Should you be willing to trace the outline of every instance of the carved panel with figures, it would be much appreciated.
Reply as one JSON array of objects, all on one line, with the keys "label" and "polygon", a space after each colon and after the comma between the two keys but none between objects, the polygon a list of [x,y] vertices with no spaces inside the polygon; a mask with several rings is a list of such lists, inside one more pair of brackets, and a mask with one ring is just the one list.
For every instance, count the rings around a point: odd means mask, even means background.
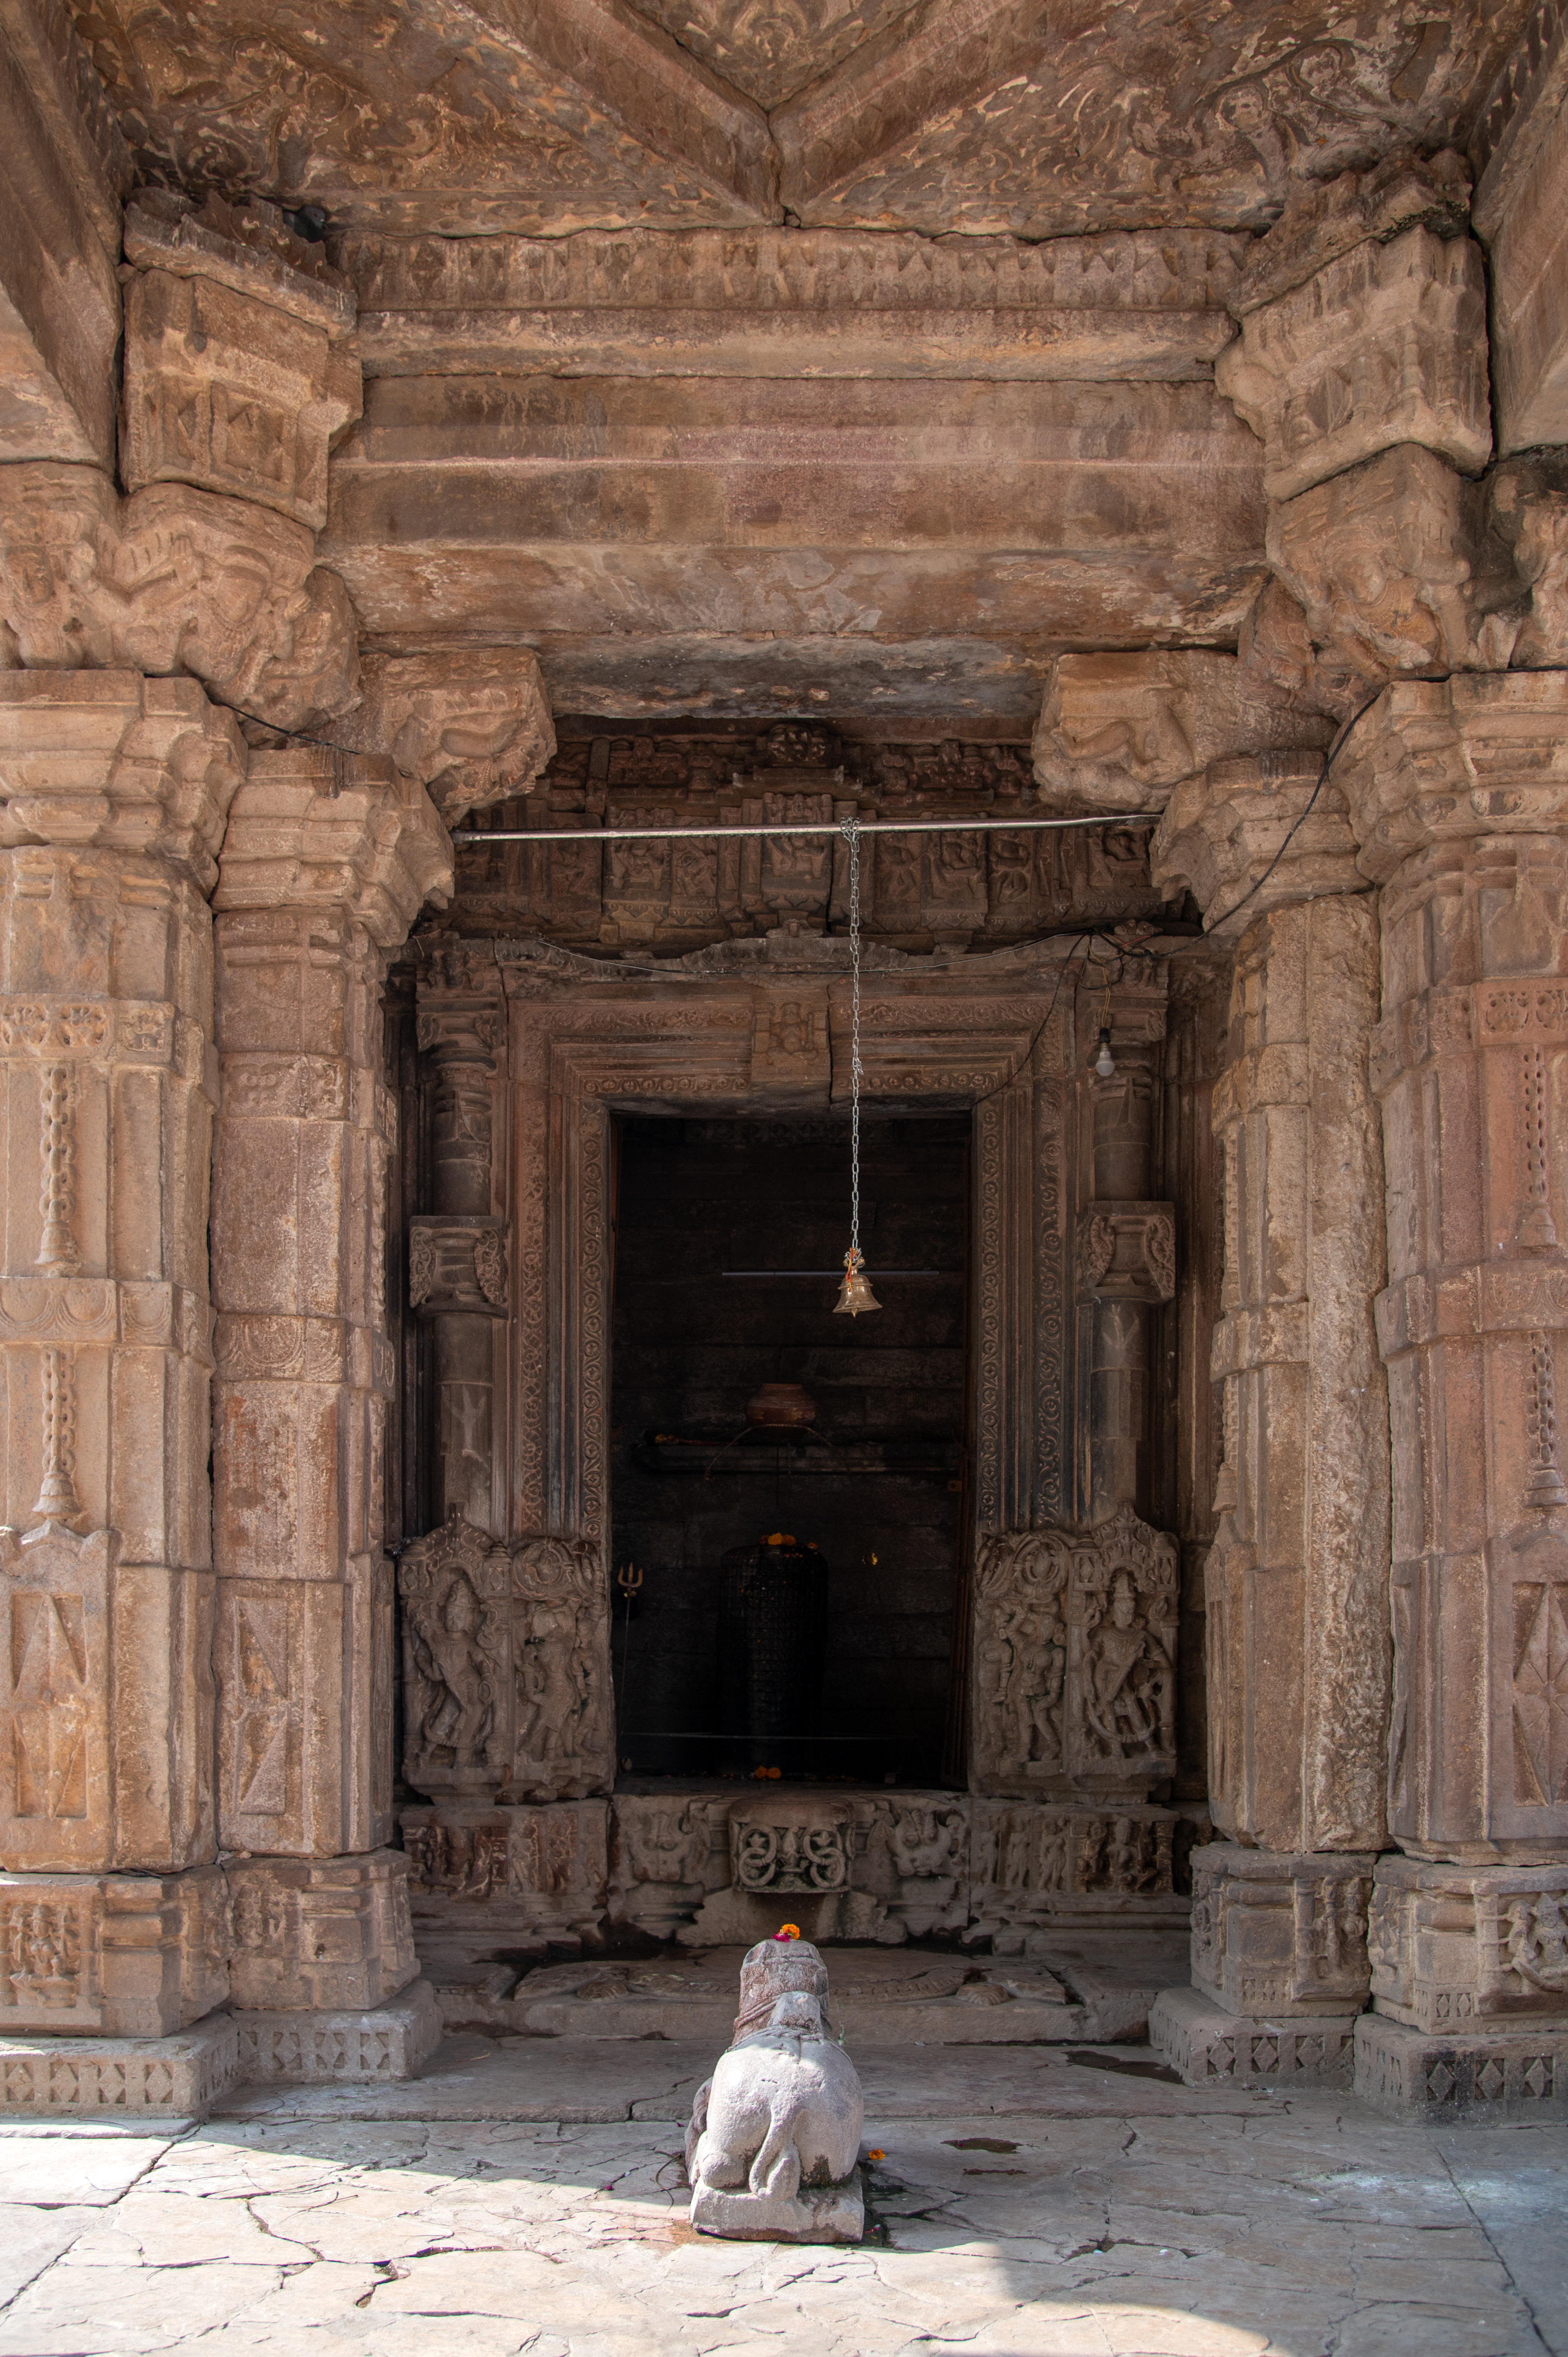
[{"label": "carved panel with figures", "polygon": [[580,1798],[607,1787],[612,1776],[608,1591],[596,1551],[584,1543],[546,1535],[501,1545],[455,1513],[443,1528],[404,1548],[399,1568],[403,1606],[408,1781],[432,1797],[502,1793],[536,1802]]},{"label": "carved panel with figures", "polygon": [[972,1707],[972,1781],[982,1792],[1119,1793],[1139,1798],[1174,1771],[1177,1593],[1176,1541],[1150,1528],[1125,1506],[1092,1530],[1058,1529],[989,1534],[982,1543],[977,1570]]}]

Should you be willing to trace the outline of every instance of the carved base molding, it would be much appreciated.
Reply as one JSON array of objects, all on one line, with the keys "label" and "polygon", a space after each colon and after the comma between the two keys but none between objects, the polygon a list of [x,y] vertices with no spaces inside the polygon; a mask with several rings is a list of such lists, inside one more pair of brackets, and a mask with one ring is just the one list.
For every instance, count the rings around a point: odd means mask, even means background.
[{"label": "carved base molding", "polygon": [[1372,1996],[1378,2014],[1420,2031],[1450,2038],[1475,2029],[1532,2031],[1539,2022],[1568,2038],[1568,1864],[1547,1867],[1474,1867],[1427,1863],[1391,1855],[1377,1861],[1369,1933]]},{"label": "carved base molding", "polygon": [[1163,1990],[1149,2012],[1149,2037],[1155,2052],[1190,2085],[1204,2085],[1221,2079],[1238,2086],[1276,2087],[1300,2085],[1350,2088],[1357,2015],[1349,2011],[1305,2018],[1248,2017],[1223,2010],[1197,1989]]},{"label": "carved base molding", "polygon": [[249,2083],[299,2084],[400,2081],[418,2076],[443,2035],[441,2016],[429,1983],[415,1978],[387,2004],[366,2009],[304,2009],[259,2013],[215,2012],[188,2029],[162,2038],[121,2038],[49,2034],[0,2038],[0,2115],[138,2115],[200,2120],[228,2092]]},{"label": "carved base molding", "polygon": [[37,2035],[0,2039],[0,2115],[142,2116],[200,2119],[233,2086],[239,2075],[239,2037],[234,2018],[221,2011],[188,2030],[159,2040]]},{"label": "carved base molding", "polygon": [[1360,1853],[1276,1853],[1215,1842],[1193,1858],[1192,1976],[1195,1988],[1227,2012],[1240,2017],[1353,2017],[1364,2007],[1368,1993],[1367,1923],[1375,1857]]},{"label": "carved base molding", "polygon": [[424,1965],[441,1975],[503,1956],[596,1943],[608,1922],[690,1945],[749,1944],[792,1920],[808,1937],[894,1944],[935,1932],[982,1937],[1023,1927],[1121,1920],[1150,1926],[1187,1923],[1187,1857],[1209,1830],[1202,1809],[1081,1807],[995,1801],[944,1790],[808,1791],[745,1787],[733,1798],[707,1791],[617,1795],[614,1800],[510,1806],[456,1801],[403,1810],[401,1821],[412,1864],[410,1893],[416,1944]]},{"label": "carved base molding", "polygon": [[429,1982],[416,1977],[391,2002],[365,2009],[326,2009],[237,2014],[238,2076],[242,2083],[303,2084],[409,2080],[419,2075],[444,2034],[441,2015]]},{"label": "carved base molding", "polygon": [[1355,2027],[1354,2090],[1364,2101],[1396,2118],[1443,2127],[1463,2125],[1490,2126],[1513,2121],[1546,2124],[1568,2116],[1568,2024],[1543,2029],[1475,2030],[1443,2037],[1425,2035],[1377,2012],[1361,2016]]}]

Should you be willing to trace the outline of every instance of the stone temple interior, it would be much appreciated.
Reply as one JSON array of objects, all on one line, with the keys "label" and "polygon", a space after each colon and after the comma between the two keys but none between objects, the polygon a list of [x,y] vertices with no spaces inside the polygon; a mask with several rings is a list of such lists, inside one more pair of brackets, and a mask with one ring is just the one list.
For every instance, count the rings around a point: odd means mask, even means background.
[{"label": "stone temple interior", "polygon": [[[743,1950],[789,1920],[835,1956],[854,2035],[915,2048],[1132,2040],[1189,2088],[1335,2092],[1423,2127],[1560,2123],[1568,2108],[1568,1502],[1557,1412],[1568,1316],[1568,31],[1558,0],[1385,6],[691,0],[0,0],[0,2107],[17,2115],[201,2115],[246,2089],[417,2078],[443,2039],[707,2037]],[[839,1317],[855,1118],[869,1313]]]}]

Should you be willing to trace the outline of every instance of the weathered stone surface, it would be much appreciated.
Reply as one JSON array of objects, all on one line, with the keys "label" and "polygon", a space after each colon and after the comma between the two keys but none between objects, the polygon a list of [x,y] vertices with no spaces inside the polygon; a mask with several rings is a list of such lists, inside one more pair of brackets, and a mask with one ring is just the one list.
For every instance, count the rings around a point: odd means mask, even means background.
[{"label": "weathered stone surface", "polygon": [[211,1864],[178,1875],[65,1876],[0,1873],[0,2036],[85,2034],[157,2039],[188,2027],[225,2002],[229,1992],[229,1889],[222,1870]]},{"label": "weathered stone surface", "polygon": [[1368,1995],[1367,1918],[1375,1857],[1369,1853],[1286,1854],[1217,1841],[1193,1852],[1192,1972],[1194,1986],[1231,2014],[1286,2018],[1355,2015]]},{"label": "weathered stone surface", "polygon": [[445,834],[421,788],[381,764],[345,761],[342,790],[335,794],[337,756],[306,750],[258,757],[231,823],[218,889],[218,1024],[224,1095],[215,1149],[212,1245],[218,1324],[215,1447],[221,1816],[227,1841],[249,1850],[328,1857],[371,1846],[390,1830],[392,1574],[381,1552],[384,1422],[393,1375],[385,1324],[385,1189],[395,1110],[381,1076],[382,946],[398,941],[424,895],[448,877]]},{"label": "weathered stone surface", "polygon": [[0,468],[0,621],[12,659],[25,669],[129,668],[157,673],[190,672],[221,702],[285,727],[306,727],[354,702],[358,653],[353,612],[340,578],[317,565],[309,531],[253,504],[175,485],[156,485],[121,501],[107,476],[87,467],[17,465]]},{"label": "weathered stone surface", "polygon": [[119,194],[129,174],[129,158],[102,103],[90,122],[81,79],[97,82],[63,6],[16,0],[0,32],[0,452],[7,461],[50,459],[111,463],[113,445],[114,359],[121,308],[113,265],[117,257]]},{"label": "weathered stone surface", "polygon": [[51,672],[0,674],[0,848],[48,845],[154,856],[185,867],[204,895],[217,880],[216,853],[245,770],[246,751],[231,716],[213,706],[193,680],[141,678],[134,671]]},{"label": "weathered stone surface", "polygon": [[1443,239],[1462,235],[1467,225],[1472,177],[1464,158],[1451,148],[1430,156],[1395,150],[1369,167],[1293,182],[1282,211],[1264,235],[1248,245],[1232,308],[1240,317],[1274,302],[1368,242],[1385,246],[1418,226]]},{"label": "weathered stone surface", "polygon": [[406,239],[351,234],[341,242],[342,262],[362,301],[360,349],[367,373],[381,375],[496,371],[584,375],[1128,380],[1199,376],[1234,332],[1225,306],[1234,294],[1245,240],[1206,231],[1136,232],[1035,243],[1009,237],[966,240],[957,247],[886,232],[757,231],[593,233],[564,239]]},{"label": "weathered stone surface", "polygon": [[1120,1795],[1139,1802],[1174,1769],[1176,1547],[1126,1509],[1092,1530],[990,1534],[983,1543],[977,1569],[972,1705],[973,1781],[980,1792]]},{"label": "weathered stone surface", "polygon": [[1539,10],[1535,38],[1520,44],[1488,96],[1479,140],[1487,158],[1477,191],[1476,227],[1489,246],[1494,300],[1498,448],[1505,453],[1563,441],[1568,414],[1568,353],[1562,329],[1563,290],[1568,265],[1563,211],[1568,185],[1568,144],[1562,117],[1565,70],[1559,21],[1551,8]]},{"label": "weathered stone surface", "polygon": [[808,1942],[768,1940],[752,1948],[742,1965],[736,2037],[695,2099],[686,2138],[686,2170],[693,2190],[689,2219],[697,2231],[731,2239],[798,2242],[857,2242],[864,2229],[864,2204],[857,2168],[865,2106],[858,2075],[824,2020],[829,1979],[818,1951]]},{"label": "weathered stone surface", "polygon": [[1203,912],[1205,930],[1219,940],[1237,942],[1261,916],[1278,906],[1364,888],[1342,793],[1323,780],[1323,759],[1314,752],[1286,753],[1218,762],[1174,790],[1150,845],[1151,878],[1172,899],[1189,888]]},{"label": "weathered stone surface", "polygon": [[[1388,1676],[1386,1568],[1390,1461],[1370,1298],[1385,1270],[1379,1128],[1367,1073],[1368,1039],[1377,1009],[1379,927],[1370,898],[1340,895],[1274,909],[1250,926],[1239,943],[1231,996],[1230,1062],[1214,1090],[1213,1122],[1223,1153],[1226,1254],[1211,1371],[1224,1385],[1223,1452],[1214,1499],[1221,1518],[1205,1573],[1209,1674],[1209,1792],[1217,1825],[1281,1851],[1373,1848],[1382,1841]],[[1235,859],[1214,877],[1227,906],[1237,897]]]},{"label": "weathered stone surface", "polygon": [[220,911],[334,908],[383,950],[399,944],[425,901],[443,908],[451,888],[450,846],[446,830],[418,780],[379,758],[338,757],[312,747],[254,757],[244,787],[231,805],[214,908]]},{"label": "weathered stone surface", "polygon": [[148,178],[200,186],[209,178],[211,90],[224,87],[222,145],[226,186],[272,190],[289,207],[315,204],[339,224],[446,234],[507,231],[556,234],[579,226],[738,222],[773,216],[774,164],[764,115],[638,13],[581,0],[564,16],[535,7],[492,23],[425,4],[413,21],[392,5],[226,5],[192,12],[177,0],[129,20],[113,0],[92,21],[91,49]]},{"label": "weathered stone surface", "polygon": [[352,351],[334,343],[328,326],[270,303],[271,274],[259,270],[256,285],[242,291],[199,271],[146,268],[130,274],[125,290],[122,479],[132,493],[154,482],[180,482],[257,502],[314,530],[327,522],[328,451],[360,413],[360,365]]},{"label": "weathered stone surface", "polygon": [[141,188],[127,207],[124,226],[125,261],[144,270],[209,280],[320,329],[335,341],[347,340],[356,326],[356,298],[343,274],[328,262],[325,246],[295,234],[280,208],[257,199],[236,206],[209,191],[199,210],[193,200],[166,187]]},{"label": "weathered stone surface", "polygon": [[523,649],[473,649],[403,657],[369,656],[361,666],[362,702],[334,732],[346,745],[389,754],[401,774],[420,781],[447,824],[456,824],[478,806],[527,791],[556,750],[548,699],[535,658]]},{"label": "weathered stone surface", "polygon": [[363,1855],[333,1858],[235,1858],[225,1862],[232,1909],[232,1950],[229,1975],[231,2001],[238,2012],[365,2011],[380,2006],[407,1986],[417,1970],[405,1898],[409,1862],[399,1850],[379,1849]]},{"label": "weathered stone surface", "polygon": [[1006,1933],[1113,1917],[1131,1927],[1146,1921],[1187,1921],[1188,1900],[1176,1885],[1187,1881],[1187,1859],[1194,1840],[1208,1836],[1202,1815],[1152,1805],[1107,1811],[977,1798],[972,1803],[971,1921],[1010,1953],[1023,1951]]},{"label": "weathered stone surface", "polygon": [[1196,1989],[1173,1988],[1161,1991],[1149,2012],[1149,2039],[1155,2053],[1191,2086],[1224,2084],[1283,2091],[1307,2086],[1350,2090],[1357,2015],[1351,2010],[1298,2018],[1244,2017],[1217,2006]]},{"label": "weathered stone surface", "polygon": [[1486,334],[1487,296],[1480,248],[1466,238],[1444,240],[1416,227],[1389,243],[1363,242],[1290,293],[1246,312],[1240,339],[1219,356],[1215,382],[1265,444],[1264,489],[1272,499],[1287,500],[1327,478],[1400,443],[1420,444],[1472,473],[1483,468],[1491,452]]},{"label": "weathered stone surface", "polygon": [[1378,1861],[1370,1920],[1371,1991],[1376,2012],[1424,2032],[1449,2036],[1470,2029],[1533,2028],[1537,2021],[1568,2029],[1568,1867],[1460,1868],[1391,1856]]},{"label": "weathered stone surface", "polygon": [[1174,787],[1219,761],[1246,753],[1327,745],[1329,731],[1322,717],[1283,698],[1273,698],[1229,655],[1187,651],[1174,653],[1064,655],[1052,662],[1034,742],[1034,776],[1046,792],[1075,808],[1117,812],[1162,810]]},{"label": "weathered stone surface", "polygon": [[438,1807],[401,1809],[397,1817],[411,1863],[409,1895],[416,1944],[426,1968],[467,1963],[501,1944],[510,1953],[542,1953],[547,1946],[567,1953],[598,1938],[607,1900],[607,1803],[592,1801],[505,1808],[478,1802],[444,1801]]},{"label": "weathered stone surface", "polygon": [[1389,1370],[1393,1453],[1394,1674],[1390,1759],[1391,1830],[1408,1852],[1469,1864],[1558,1862],[1568,1824],[1562,1770],[1567,1732],[1560,1679],[1568,1562],[1557,1511],[1564,1497],[1555,1424],[1563,1225],[1556,1074],[1568,1042],[1563,910],[1568,849],[1562,828],[1563,674],[1540,672],[1396,684],[1353,727],[1334,767],[1362,846],[1362,866],[1380,877],[1384,1017],[1372,1039],[1371,1076],[1383,1110],[1390,1283],[1376,1303],[1380,1346]]}]

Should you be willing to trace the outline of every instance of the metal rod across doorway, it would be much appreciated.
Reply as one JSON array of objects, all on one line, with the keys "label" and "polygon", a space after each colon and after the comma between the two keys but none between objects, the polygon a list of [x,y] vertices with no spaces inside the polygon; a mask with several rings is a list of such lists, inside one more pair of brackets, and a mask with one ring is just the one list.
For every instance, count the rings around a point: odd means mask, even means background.
[{"label": "metal rod across doorway", "polygon": [[989,819],[932,818],[907,821],[843,822],[770,824],[623,827],[569,829],[454,829],[451,840],[457,844],[628,840],[822,835],[843,836],[850,827],[865,839],[893,833],[1037,831],[1155,823],[1162,814],[1156,811],[1083,816]]}]

